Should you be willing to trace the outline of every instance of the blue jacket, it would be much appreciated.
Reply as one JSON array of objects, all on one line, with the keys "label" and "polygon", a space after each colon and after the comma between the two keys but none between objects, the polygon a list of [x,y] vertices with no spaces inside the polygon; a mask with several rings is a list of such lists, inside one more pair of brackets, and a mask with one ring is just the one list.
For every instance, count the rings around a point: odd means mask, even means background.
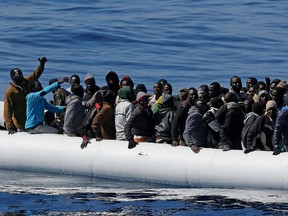
[{"label": "blue jacket", "polygon": [[[29,93],[26,97],[26,116],[27,116],[25,125],[25,129],[27,129],[32,128],[44,122],[44,113],[45,109],[54,113],[57,112],[63,112],[65,107],[61,106],[54,106],[47,102],[47,101],[44,97],[46,94],[58,88],[59,84],[56,82],[46,87],[42,90],[37,92],[33,92]],[[42,96],[41,97],[41,93],[45,92],[47,93]]]},{"label": "blue jacket", "polygon": [[283,107],[279,113],[278,113],[274,130],[272,141],[274,146],[278,146],[283,147],[288,145],[288,107]]}]

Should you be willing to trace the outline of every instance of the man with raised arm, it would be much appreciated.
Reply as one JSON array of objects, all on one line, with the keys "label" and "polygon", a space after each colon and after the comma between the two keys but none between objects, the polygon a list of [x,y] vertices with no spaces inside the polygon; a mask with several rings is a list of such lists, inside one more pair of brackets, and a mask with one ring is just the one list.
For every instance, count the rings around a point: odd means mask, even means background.
[{"label": "man with raised arm", "polygon": [[34,83],[42,74],[44,70],[45,63],[47,62],[47,58],[45,57],[40,58],[42,59],[38,58],[40,63],[34,71],[34,72],[24,78],[22,72],[19,68],[15,68],[10,71],[10,74],[12,81],[9,86],[5,93],[4,98],[4,117],[6,128],[9,134],[13,134],[18,131],[22,131],[25,129],[26,113],[26,103],[25,99],[26,95],[30,92],[31,88],[31,83]]}]

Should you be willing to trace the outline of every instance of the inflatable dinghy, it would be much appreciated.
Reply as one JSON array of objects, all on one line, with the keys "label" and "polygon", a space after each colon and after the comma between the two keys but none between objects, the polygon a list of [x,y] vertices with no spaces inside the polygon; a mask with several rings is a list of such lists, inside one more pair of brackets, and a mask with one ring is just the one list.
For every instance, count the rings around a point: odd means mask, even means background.
[{"label": "inflatable dinghy", "polygon": [[87,148],[81,150],[80,145],[83,139],[79,137],[69,137],[64,135],[50,134],[42,134],[32,135],[25,132],[19,132],[9,136],[7,131],[1,129],[0,134],[0,168],[7,169],[47,172],[66,174],[81,175],[129,181],[137,181],[159,183],[189,187],[238,188],[265,189],[288,189],[288,154],[285,153],[275,156],[270,152],[255,151],[245,155],[241,150],[232,150],[225,152],[219,149],[212,149],[206,148],[201,150],[197,155],[188,147],[181,146],[177,147],[173,147],[167,144],[145,143],[141,143],[132,149],[128,149],[128,141],[106,140],[98,142],[93,138]]}]

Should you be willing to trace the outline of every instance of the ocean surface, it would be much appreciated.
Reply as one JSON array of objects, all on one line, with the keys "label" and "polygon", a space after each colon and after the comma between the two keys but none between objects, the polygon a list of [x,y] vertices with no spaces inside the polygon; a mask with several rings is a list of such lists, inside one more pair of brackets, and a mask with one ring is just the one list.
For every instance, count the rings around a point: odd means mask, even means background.
[{"label": "ocean surface", "polygon": [[[263,82],[265,76],[287,80],[288,56],[288,5],[286,0],[236,0],[232,1],[216,0],[176,0],[146,0],[138,1],[124,0],[66,1],[20,0],[6,1],[0,0],[0,100],[2,100],[10,81],[9,70],[18,66],[26,76],[39,64],[37,58],[44,56],[48,58],[45,70],[40,80],[45,87],[51,78],[60,78],[74,74],[78,74],[83,82],[87,72],[92,72],[99,86],[105,85],[105,75],[111,70],[116,71],[121,79],[124,75],[128,75],[133,79],[135,84],[144,83],[151,93],[153,83],[164,77],[173,87],[173,94],[177,94],[178,90],[183,87],[195,87],[217,81],[224,87],[229,87],[230,76],[240,75],[244,86],[247,77],[254,76]],[[275,215],[288,214],[287,191],[252,191],[232,189],[174,188],[164,185],[124,182],[102,179],[5,170],[0,170],[0,213],[13,213],[27,215],[189,215]]]}]

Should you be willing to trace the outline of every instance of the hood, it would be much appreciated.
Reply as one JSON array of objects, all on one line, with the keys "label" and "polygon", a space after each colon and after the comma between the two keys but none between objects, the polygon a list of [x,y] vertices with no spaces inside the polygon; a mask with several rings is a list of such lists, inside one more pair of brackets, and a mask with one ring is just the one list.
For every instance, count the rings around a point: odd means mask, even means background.
[{"label": "hood", "polygon": [[259,115],[254,112],[250,112],[246,114],[244,120],[244,125],[250,117],[253,116],[259,117]]},{"label": "hood", "polygon": [[199,113],[198,109],[194,106],[193,106],[189,109],[188,114],[189,115],[192,113],[196,114],[196,113],[200,114]]},{"label": "hood", "polygon": [[66,99],[65,102],[66,105],[72,101],[75,100],[81,99],[79,96],[73,94],[69,95]]},{"label": "hood", "polygon": [[115,84],[116,86],[116,84],[119,85],[119,78],[116,72],[112,71],[111,71],[109,72],[108,72],[105,78],[108,85],[109,86],[108,78],[111,76],[115,77],[115,82],[116,80]]}]

